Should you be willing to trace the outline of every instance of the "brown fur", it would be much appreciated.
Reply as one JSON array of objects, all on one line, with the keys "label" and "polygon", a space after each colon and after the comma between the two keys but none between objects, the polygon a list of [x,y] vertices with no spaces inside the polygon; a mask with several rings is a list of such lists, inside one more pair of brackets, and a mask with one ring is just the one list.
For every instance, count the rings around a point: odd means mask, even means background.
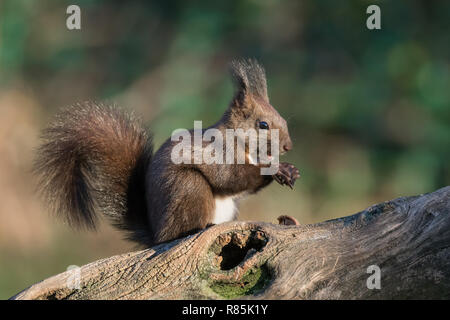
[{"label": "brown fur", "polygon": [[35,161],[34,170],[38,174],[39,188],[55,213],[63,216],[71,226],[95,229],[98,215],[102,213],[109,217],[114,224],[133,233],[146,234],[148,229],[146,217],[141,215],[146,209],[144,189],[144,176],[152,153],[151,140],[147,133],[133,116],[113,107],[88,102],[73,106],[62,111],[43,133],[42,137],[43,143],[38,150],[38,155]]},{"label": "brown fur", "polygon": [[[152,156],[151,139],[135,118],[109,106],[87,103],[72,107],[62,112],[44,133],[44,143],[40,149],[35,168],[39,174],[43,191],[58,213],[67,213],[66,217],[70,224],[94,228],[98,213],[102,213],[111,218],[116,226],[131,232],[131,238],[146,245],[168,241],[204,228],[211,224],[215,207],[215,198],[255,193],[273,181],[273,177],[260,175],[260,167],[250,164],[173,164],[170,155],[175,142],[168,139]],[[271,129],[279,129],[281,154],[292,146],[286,122],[271,105],[267,95],[266,78],[263,68],[252,59],[231,62],[231,72],[236,85],[235,95],[223,116],[213,127],[223,132],[224,138],[226,129],[258,129],[259,121],[266,121]]]}]

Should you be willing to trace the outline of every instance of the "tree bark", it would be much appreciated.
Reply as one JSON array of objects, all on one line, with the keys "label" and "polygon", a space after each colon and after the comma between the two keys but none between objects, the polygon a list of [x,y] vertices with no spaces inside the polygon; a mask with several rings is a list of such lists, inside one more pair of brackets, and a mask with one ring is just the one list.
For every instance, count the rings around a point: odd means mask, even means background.
[{"label": "tree bark", "polygon": [[[115,256],[94,262],[77,269],[59,274],[34,285],[16,295],[10,299],[221,299],[228,298],[261,299],[442,299],[450,299],[450,186],[428,194],[401,198],[372,206],[357,214],[312,225],[287,226],[256,222],[232,222],[213,226],[194,235],[140,251]],[[378,268],[381,273],[377,283]]]}]

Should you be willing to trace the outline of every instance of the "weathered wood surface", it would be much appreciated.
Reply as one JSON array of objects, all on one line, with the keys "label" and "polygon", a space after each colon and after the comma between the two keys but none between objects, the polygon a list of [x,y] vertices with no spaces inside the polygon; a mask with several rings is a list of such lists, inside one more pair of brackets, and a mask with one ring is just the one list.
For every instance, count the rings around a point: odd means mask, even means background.
[{"label": "weathered wood surface", "polygon": [[[375,205],[355,215],[311,225],[297,226],[283,226],[265,223],[233,222],[215,226],[189,237],[141,251],[124,254],[97,261],[81,267],[80,289],[70,289],[67,285],[73,283],[75,271],[67,271],[36,284],[16,295],[12,299],[218,299],[226,298],[263,299],[381,299],[404,298],[450,298],[450,187],[446,187],[432,193],[419,196],[401,198]],[[367,269],[372,264],[381,268],[381,289],[368,289],[366,283],[368,276]]]}]

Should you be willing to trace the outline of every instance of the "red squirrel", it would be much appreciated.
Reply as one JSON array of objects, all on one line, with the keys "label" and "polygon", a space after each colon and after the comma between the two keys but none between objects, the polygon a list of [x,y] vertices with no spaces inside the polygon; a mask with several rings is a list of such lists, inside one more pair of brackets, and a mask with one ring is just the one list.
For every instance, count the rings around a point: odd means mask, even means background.
[{"label": "red squirrel", "polygon": [[[171,159],[171,152],[176,143],[169,138],[154,154],[151,136],[136,117],[115,107],[89,102],[72,106],[62,111],[42,134],[43,142],[38,151],[34,169],[38,176],[41,190],[53,210],[64,217],[70,226],[95,229],[99,214],[107,216],[114,226],[127,232],[128,238],[146,246],[152,245],[189,235],[211,225],[236,219],[237,208],[236,201],[244,195],[255,193],[275,180],[282,185],[292,186],[299,175],[299,170],[289,163],[280,163],[275,175],[261,175],[261,166],[250,159],[246,148],[246,163],[226,164],[175,164]],[[223,132],[227,129],[250,128],[261,130],[279,129],[279,153],[283,154],[293,148],[286,122],[270,103],[268,98],[265,71],[255,60],[234,60],[229,66],[235,85],[235,93],[229,106],[219,121],[210,127]]]}]

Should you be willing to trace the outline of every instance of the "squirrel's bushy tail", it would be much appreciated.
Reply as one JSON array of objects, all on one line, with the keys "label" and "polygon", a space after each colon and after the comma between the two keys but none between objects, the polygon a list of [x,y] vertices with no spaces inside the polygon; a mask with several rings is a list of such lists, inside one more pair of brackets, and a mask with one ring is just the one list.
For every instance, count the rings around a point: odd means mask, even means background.
[{"label": "squirrel's bushy tail", "polygon": [[103,214],[110,218],[114,225],[129,232],[129,238],[142,243],[149,243],[151,239],[149,233],[145,195],[145,175],[152,156],[152,148],[151,137],[134,116],[114,107],[89,102],[72,106],[62,111],[44,132],[42,136],[43,142],[39,149],[34,168],[39,178],[39,188],[56,214],[62,215],[71,226],[95,229],[99,214]]}]

